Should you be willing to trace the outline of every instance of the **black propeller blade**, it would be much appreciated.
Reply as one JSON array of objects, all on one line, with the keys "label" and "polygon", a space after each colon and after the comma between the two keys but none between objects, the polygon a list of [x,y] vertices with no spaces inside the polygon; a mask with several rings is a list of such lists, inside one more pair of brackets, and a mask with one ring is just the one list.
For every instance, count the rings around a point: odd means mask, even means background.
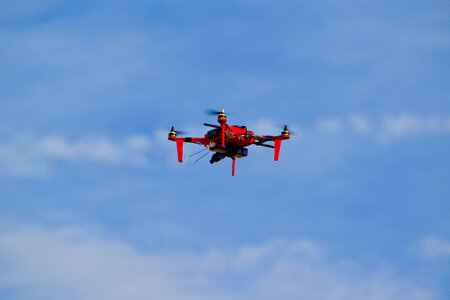
[{"label": "black propeller blade", "polygon": [[291,136],[295,136],[298,135],[297,131],[292,131],[294,130],[289,129],[289,133]]},{"label": "black propeller blade", "polygon": [[205,112],[205,114],[210,115],[217,115],[221,113],[221,111],[210,109],[206,109]]},{"label": "black propeller blade", "polygon": [[287,128],[292,127],[289,125],[283,125],[279,124],[279,126],[283,128],[283,130],[288,130],[290,135],[297,135],[297,132]]},{"label": "black propeller blade", "polygon": [[[212,109],[207,109],[203,112],[207,115],[218,115],[224,112],[221,111]],[[226,115],[230,115],[230,113],[225,113]]]},{"label": "black propeller blade", "polygon": [[182,134],[180,135],[186,134],[189,132],[178,130],[174,130],[174,126],[172,126],[171,131],[174,131],[178,134]]}]

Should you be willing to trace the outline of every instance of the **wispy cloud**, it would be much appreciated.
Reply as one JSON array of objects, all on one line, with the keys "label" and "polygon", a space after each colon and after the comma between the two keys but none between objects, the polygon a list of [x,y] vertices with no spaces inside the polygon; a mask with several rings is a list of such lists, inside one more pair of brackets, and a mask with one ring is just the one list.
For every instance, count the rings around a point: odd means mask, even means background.
[{"label": "wispy cloud", "polygon": [[18,136],[12,141],[5,142],[7,141],[0,142],[0,175],[11,177],[15,177],[42,176],[48,174],[49,170],[48,165],[41,159],[41,155],[35,151],[35,147],[28,137],[24,136]]},{"label": "wispy cloud", "polygon": [[450,258],[450,241],[449,241],[437,236],[429,236],[422,239],[418,245],[414,248],[414,252],[421,257],[425,259],[439,259],[446,258],[446,259]]},{"label": "wispy cloud", "polygon": [[118,142],[114,142],[103,137],[96,139],[90,139],[70,141],[61,137],[56,137],[44,138],[38,142],[38,150],[47,156],[67,160],[95,160],[114,163],[128,162],[130,163],[145,164],[146,160],[142,156],[140,152],[149,150],[151,144],[148,138],[144,136],[136,136],[138,135],[128,137],[122,141]]},{"label": "wispy cloud", "polygon": [[212,249],[201,252],[186,251],[167,253],[145,253],[124,242],[100,237],[86,229],[68,228],[54,230],[35,227],[20,227],[13,230],[3,230],[0,235],[0,262],[3,266],[0,272],[0,286],[6,286],[20,297],[28,298],[34,295],[48,299],[78,299],[82,298],[105,299],[140,299],[144,298],[167,299],[325,299],[433,299],[433,294],[420,286],[411,278],[402,278],[382,268],[372,270],[363,268],[355,261],[332,261],[325,255],[321,246],[307,239],[291,240],[278,240],[259,245],[246,245],[234,250]]},{"label": "wispy cloud", "polygon": [[[450,134],[450,116],[424,116],[408,113],[404,113],[396,115],[387,115],[375,118],[360,114],[350,114],[346,116],[333,116],[320,118],[312,121],[308,124],[291,124],[290,128],[297,134],[282,145],[281,159],[285,158],[291,161],[290,165],[295,173],[308,175],[321,174],[323,170],[333,168],[345,155],[364,145],[368,145],[375,149],[382,147],[387,148],[396,143],[407,140],[417,140],[424,137],[438,136],[446,136]],[[248,126],[252,130],[259,134],[277,135],[281,133],[282,126],[270,120],[262,120]]]},{"label": "wispy cloud", "polygon": [[384,142],[425,134],[450,133],[450,117],[445,118],[437,117],[422,117],[411,114],[404,114],[397,116],[391,116],[385,117],[382,121],[379,136],[380,141]]},{"label": "wispy cloud", "polygon": [[[410,138],[422,135],[443,134],[450,134],[450,116],[436,116],[424,117],[419,115],[408,113],[394,115],[388,115],[377,119],[368,117],[361,114],[353,114],[343,117],[333,117],[321,118],[315,121],[310,125],[304,125],[294,124],[293,129],[302,134],[313,133],[326,133],[330,135],[354,135],[365,136],[380,144],[388,144],[403,139]],[[259,133],[277,134],[281,131],[281,127],[276,125],[273,121],[267,120],[263,120],[255,123],[252,127]]]},{"label": "wispy cloud", "polygon": [[421,135],[440,134],[450,134],[450,117],[437,117],[439,116],[425,117],[408,113],[404,113],[397,115],[389,115],[378,119],[374,119],[358,114],[351,115],[343,118],[330,118],[317,121],[315,125],[316,129],[333,133],[343,132],[347,134],[354,134],[365,135],[373,139],[377,142],[382,144],[394,142],[403,139]]},{"label": "wispy cloud", "polygon": [[74,162],[87,161],[107,164],[143,166],[148,166],[150,162],[147,155],[152,146],[149,137],[142,135],[131,135],[119,140],[115,140],[105,137],[94,137],[75,139],[69,139],[59,136],[46,137],[18,136],[8,141],[0,142],[0,163],[3,175],[20,176],[39,176],[48,174],[51,167],[51,161]]}]

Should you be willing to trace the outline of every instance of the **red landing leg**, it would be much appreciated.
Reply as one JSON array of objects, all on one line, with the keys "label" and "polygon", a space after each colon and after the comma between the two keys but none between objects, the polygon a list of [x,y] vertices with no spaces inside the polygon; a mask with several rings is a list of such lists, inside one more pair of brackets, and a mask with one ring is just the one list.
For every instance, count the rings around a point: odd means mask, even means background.
[{"label": "red landing leg", "polygon": [[276,140],[274,141],[275,143],[275,147],[274,160],[277,161],[278,161],[279,157],[281,142],[281,140]]},{"label": "red landing leg", "polygon": [[236,161],[235,157],[232,157],[232,176],[236,175],[235,174],[235,161]]},{"label": "red landing leg", "polygon": [[181,162],[183,161],[183,140],[178,140],[176,141],[177,147],[178,161]]}]

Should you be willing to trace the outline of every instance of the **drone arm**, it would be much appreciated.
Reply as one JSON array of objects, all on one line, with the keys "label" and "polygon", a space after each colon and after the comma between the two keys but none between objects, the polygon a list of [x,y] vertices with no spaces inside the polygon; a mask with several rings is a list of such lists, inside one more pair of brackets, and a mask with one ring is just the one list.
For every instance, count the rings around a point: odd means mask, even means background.
[{"label": "drone arm", "polygon": [[204,138],[203,138],[183,137],[185,138],[177,138],[184,141],[183,142],[197,143],[206,144],[204,143],[208,140]]}]

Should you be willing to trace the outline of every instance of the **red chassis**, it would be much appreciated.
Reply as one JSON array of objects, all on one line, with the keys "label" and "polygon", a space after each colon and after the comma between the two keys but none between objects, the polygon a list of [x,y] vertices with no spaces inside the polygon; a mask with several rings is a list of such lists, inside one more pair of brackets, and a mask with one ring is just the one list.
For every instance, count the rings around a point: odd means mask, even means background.
[{"label": "red chassis", "polygon": [[[291,137],[286,125],[280,136],[267,136],[255,135],[254,132],[247,130],[245,126],[231,126],[226,123],[226,116],[223,110],[218,115],[218,121],[220,125],[209,124],[205,123],[204,125],[215,128],[215,129],[208,131],[203,138],[187,137],[177,137],[177,133],[172,126],[172,128],[168,136],[168,139],[176,142],[177,146],[178,161],[183,162],[183,143],[186,142],[202,144],[208,149],[215,152],[210,161],[211,164],[220,160],[226,157],[232,158],[232,176],[235,176],[235,160],[238,158],[247,156],[248,151],[245,147],[252,145],[274,148],[274,160],[277,161],[279,157],[280,148],[282,140],[286,140]],[[263,144],[268,141],[273,141],[274,145]]]}]

